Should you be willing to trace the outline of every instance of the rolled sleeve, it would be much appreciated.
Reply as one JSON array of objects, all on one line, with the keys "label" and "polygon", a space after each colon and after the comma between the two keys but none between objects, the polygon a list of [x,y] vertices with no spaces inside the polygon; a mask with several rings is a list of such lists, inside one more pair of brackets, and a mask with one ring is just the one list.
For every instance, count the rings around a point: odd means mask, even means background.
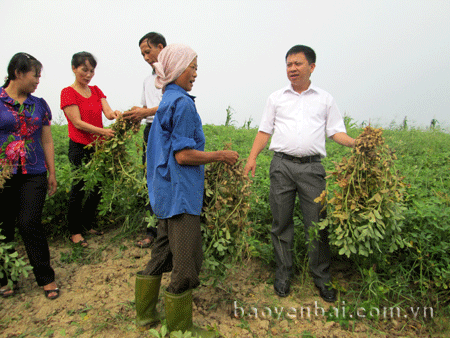
[{"label": "rolled sleeve", "polygon": [[172,148],[174,153],[181,150],[186,149],[190,149],[195,148],[196,144],[195,137],[195,133],[197,128],[196,113],[195,107],[193,102],[190,98],[183,97],[178,100],[173,120],[174,125],[173,130],[171,137]]}]

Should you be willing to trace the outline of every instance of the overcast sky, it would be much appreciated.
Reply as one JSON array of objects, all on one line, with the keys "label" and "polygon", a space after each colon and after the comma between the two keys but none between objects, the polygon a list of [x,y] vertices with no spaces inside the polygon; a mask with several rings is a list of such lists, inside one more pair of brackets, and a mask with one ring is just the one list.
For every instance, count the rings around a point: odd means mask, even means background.
[{"label": "overcast sky", "polygon": [[150,0],[75,0],[42,1],[38,0],[0,0],[0,29],[3,39],[0,56],[0,80],[4,79],[9,59],[18,51],[30,53],[44,64],[40,85],[34,95],[47,99],[56,121],[65,121],[59,106],[61,89],[72,84],[74,79],[70,64],[72,55],[83,50],[93,53],[98,62],[96,74],[91,83],[99,86],[106,95],[111,107],[122,111],[140,103],[143,80],[152,70],[141,56],[138,41],[146,32],[157,31],[164,35],[168,43],[182,43],[190,45],[198,54],[198,76],[191,94],[197,96],[196,105],[204,124],[224,124],[228,105],[234,109],[237,127],[250,118],[258,126],[268,95],[287,85],[284,56],[289,48],[297,44],[309,45],[317,52],[316,68],[311,78],[314,84],[334,95],[342,114],[347,114],[360,123],[364,121],[386,126],[393,120],[400,124],[406,115],[409,125],[428,126],[434,117],[444,127],[450,127],[450,0],[317,0],[313,1],[223,0],[158,1]]}]

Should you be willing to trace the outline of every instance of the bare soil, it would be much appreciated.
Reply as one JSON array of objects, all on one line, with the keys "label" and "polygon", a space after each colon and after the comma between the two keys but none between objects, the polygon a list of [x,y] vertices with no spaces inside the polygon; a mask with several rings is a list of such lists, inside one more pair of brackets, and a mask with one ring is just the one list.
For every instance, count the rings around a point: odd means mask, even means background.
[{"label": "bare soil", "polygon": [[[21,280],[20,289],[14,297],[0,300],[0,337],[152,337],[149,332],[139,332],[135,325],[134,293],[135,273],[143,268],[150,258],[151,250],[136,248],[131,238],[119,244],[112,241],[118,230],[112,230],[100,237],[87,237],[90,245],[82,254],[92,258],[90,264],[65,263],[60,260],[62,256],[72,254],[72,245],[67,241],[60,240],[51,243],[52,265],[56,272],[56,281],[61,291],[60,297],[52,301],[45,298],[42,290],[35,282],[33,274]],[[256,260],[243,263],[229,271],[226,278],[212,286],[208,277],[202,276],[204,284],[194,291],[194,323],[215,328],[224,337],[404,337],[429,336],[419,321],[404,318],[374,320],[362,319],[351,321],[330,321],[323,315],[331,306],[339,308],[346,294],[341,295],[340,303],[330,304],[323,302],[306,273],[294,280],[290,297],[280,298],[273,293],[272,268]],[[336,267],[333,273],[345,289],[345,268]],[[163,275],[163,289],[168,285],[170,274]],[[163,309],[162,298],[160,294],[161,301],[158,306]],[[24,255],[23,248],[18,251]]]}]

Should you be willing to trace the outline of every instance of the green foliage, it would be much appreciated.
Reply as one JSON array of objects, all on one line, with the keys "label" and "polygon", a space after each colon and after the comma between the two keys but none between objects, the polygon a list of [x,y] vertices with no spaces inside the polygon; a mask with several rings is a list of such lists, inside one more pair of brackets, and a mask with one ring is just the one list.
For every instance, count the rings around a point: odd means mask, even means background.
[{"label": "green foliage", "polygon": [[68,158],[69,139],[68,136],[67,125],[52,125],[52,135],[54,143],[57,186],[57,192],[51,197],[47,197],[46,202],[44,205],[42,221],[47,230],[53,235],[62,235],[67,232],[66,225],[66,217],[68,198],[74,174],[73,168],[70,164]]},{"label": "green foliage", "polygon": [[61,255],[60,260],[63,263],[69,263],[67,264],[74,263],[86,263],[85,260],[86,255],[85,253],[85,249],[87,248],[83,248],[80,244],[75,246],[74,245],[72,250],[68,252],[61,252],[60,255]]},{"label": "green foliage", "polygon": [[316,201],[328,205],[327,218],[317,223],[320,229],[329,228],[330,244],[339,248],[339,254],[349,256],[353,254],[367,256],[374,254],[375,249],[379,252],[386,250],[391,252],[404,247],[405,243],[401,235],[402,222],[404,218],[402,214],[405,209],[403,202],[406,188],[402,180],[394,170],[393,163],[396,158],[394,154],[384,142],[381,129],[375,129],[368,126],[356,140],[356,146],[352,151],[350,158],[344,157],[340,163],[335,163],[335,169],[329,177],[337,183],[330,199],[325,190]]},{"label": "green foliage", "polygon": [[[99,147],[99,151],[89,166],[94,170],[89,170],[85,167],[78,171],[69,163],[68,156],[69,139],[66,125],[52,125],[52,131],[55,147],[55,153],[56,175],[58,186],[56,193],[52,197],[48,197],[43,210],[43,223],[51,234],[58,236],[68,234],[66,224],[68,199],[72,184],[74,180],[83,179],[87,181],[85,190],[92,189],[95,184],[100,184],[102,191],[102,200],[99,207],[98,225],[109,226],[120,222],[130,229],[130,221],[142,221],[145,217],[145,205],[147,198],[147,193],[145,187],[144,169],[141,163],[142,145],[142,131],[136,125],[134,131],[132,124],[123,126],[114,138],[109,140]],[[125,170],[120,169],[114,172],[114,177],[107,169],[118,157]],[[112,152],[102,153],[101,147],[111,147],[115,144]],[[131,227],[134,232],[137,227],[134,223]],[[127,175],[131,176],[135,179],[129,180]],[[112,153],[118,156],[113,159]],[[120,167],[119,161],[114,162]],[[121,127],[117,124],[114,128]],[[135,134],[136,130],[140,132]]]},{"label": "green foliage", "polygon": [[155,329],[153,328],[149,330],[149,333],[153,336],[157,338],[162,338],[167,337],[165,336],[169,333],[165,319],[162,324],[159,332]]},{"label": "green foliage", "polygon": [[403,120],[402,124],[400,128],[400,130],[406,130],[408,129],[407,116],[405,116]]},{"label": "green foliage", "polygon": [[[449,238],[450,228],[450,204],[449,200],[450,172],[450,135],[439,128],[424,130],[395,128],[383,131],[385,142],[396,153],[395,170],[390,166],[392,176],[399,170],[405,178],[402,182],[408,185],[408,194],[404,196],[404,210],[394,211],[401,219],[401,236],[407,245],[389,253],[390,237],[379,241],[380,253],[375,245],[368,257],[352,254],[350,260],[358,267],[361,280],[351,288],[361,290],[360,302],[400,301],[401,296],[422,299],[429,303],[447,299],[450,286]],[[272,154],[266,147],[258,157],[256,175],[251,181],[247,222],[240,231],[242,242],[227,242],[226,227],[221,226],[205,232],[205,243],[211,244],[211,238],[219,238],[205,256],[205,261],[219,262],[219,266],[230,262],[226,260],[232,255],[228,250],[231,245],[239,245],[240,249],[248,250],[268,263],[274,259],[270,235],[272,217],[268,200],[270,183],[269,170]],[[67,155],[68,144],[67,127],[52,125],[52,131],[55,142],[55,153],[57,170],[58,192],[52,197],[48,198],[44,210],[43,221],[53,234],[63,234],[65,230],[65,215],[67,208],[67,199],[74,173],[68,162]],[[111,212],[107,212],[98,220],[106,224],[121,225],[124,234],[130,234],[143,225],[145,214],[145,189],[142,195],[135,196],[137,189],[126,184],[116,184]],[[231,142],[243,161],[249,154],[257,129],[236,128],[232,126],[203,125],[207,151],[222,149],[225,144]],[[301,213],[296,206],[294,214],[296,228],[294,241],[297,266],[305,265],[306,254]],[[126,148],[130,163],[127,169],[138,176],[141,160],[140,145],[143,134],[139,133],[127,141]],[[340,162],[343,157],[349,157],[350,150],[331,141],[326,142],[327,156],[322,162],[327,171],[336,171],[333,162]],[[354,138],[362,132],[351,119],[347,117],[347,133]],[[104,190],[104,207],[109,208],[114,189],[111,185]],[[330,180],[328,186],[330,192],[340,187]],[[375,207],[376,198],[366,204]],[[226,247],[223,256],[219,251]],[[145,177],[140,173],[143,183]],[[202,226],[207,230],[207,223]],[[335,205],[334,200],[329,206]]]},{"label": "green foliage", "polygon": [[[439,128],[426,130],[414,129],[400,130],[396,127],[391,130],[384,130],[383,135],[389,148],[396,151],[395,170],[390,169],[391,173],[400,172],[404,177],[402,182],[408,186],[407,192],[404,196],[403,209],[400,214],[402,218],[401,235],[406,246],[391,253],[387,250],[390,239],[380,241],[381,253],[377,250],[367,258],[352,254],[352,260],[359,266],[362,277],[364,269],[368,271],[373,266],[377,266],[374,272],[389,290],[385,297],[399,299],[399,295],[413,299],[419,294],[420,299],[427,299],[429,304],[443,297],[448,299],[448,294],[450,287],[449,237],[450,229],[450,208],[448,188],[450,184],[450,135]],[[332,142],[327,142],[327,157],[322,161],[327,171],[336,171],[333,162],[338,162],[347,154],[349,150]],[[365,277],[355,288],[365,288],[371,282]],[[328,184],[328,190],[331,191],[339,186],[331,180]],[[348,133],[354,137],[361,132],[355,129],[348,129]],[[373,300],[376,296],[372,293],[363,293]]]},{"label": "green foliage", "polygon": [[[214,270],[224,259],[230,257],[236,257],[245,258],[250,256],[255,249],[247,243],[244,237],[244,233],[251,234],[251,229],[248,224],[247,215],[250,209],[249,199],[250,193],[250,179],[244,175],[243,170],[242,162],[240,159],[235,165],[230,166],[221,162],[212,163],[207,165],[205,171],[205,193],[203,205],[202,219],[203,241],[205,260],[205,265]],[[231,149],[231,144],[227,144],[225,149]]]},{"label": "green foliage", "polygon": [[133,212],[131,207],[139,200],[139,196],[143,198],[147,195],[146,186],[146,181],[142,173],[144,168],[136,164],[135,160],[130,154],[129,147],[134,135],[139,131],[139,125],[133,122],[119,117],[111,127],[115,132],[114,136],[105,140],[101,139],[90,145],[96,148],[91,160],[76,174],[76,179],[81,179],[85,181],[85,190],[89,191],[93,190],[96,186],[101,186],[102,196],[102,200],[99,207],[99,214],[103,216],[113,211],[113,205],[119,201],[121,205],[125,207],[124,212]]},{"label": "green foliage", "polygon": [[439,125],[439,121],[433,118],[430,123],[430,128],[432,129],[436,129]]},{"label": "green foliage", "polygon": [[[159,331],[153,328],[148,331],[149,334],[153,337],[159,338],[163,338],[167,336],[171,338],[188,338],[197,337],[196,333],[194,337],[192,333],[192,332],[187,331],[183,332],[181,330],[169,332],[167,325],[166,320],[163,320],[160,328]],[[216,328],[216,332],[217,334],[217,330]]]},{"label": "green foliage", "polygon": [[248,120],[244,121],[243,127],[241,128],[251,129],[251,124],[253,121],[252,117],[251,116]]},{"label": "green foliage", "polygon": [[227,114],[226,115],[226,120],[224,125],[227,126],[232,126],[236,121],[232,119],[233,114],[234,116],[234,111],[229,105],[228,108],[226,110]]},{"label": "green foliage", "polygon": [[406,181],[410,184],[409,197],[406,202],[407,209],[404,214],[405,218],[405,226],[404,231],[406,241],[411,245],[400,253],[403,267],[408,267],[408,277],[418,285],[423,295],[432,288],[446,290],[450,289],[450,260],[448,254],[450,250],[450,207],[448,191],[450,184],[450,135],[437,129],[427,131],[411,130],[403,132],[392,132],[391,137],[396,140],[398,144],[397,153],[403,166],[402,172],[406,175]]},{"label": "green foliage", "polygon": [[190,338],[194,337],[191,332],[187,331],[183,333],[180,329],[179,331],[174,331],[170,332],[170,338]]},{"label": "green foliage", "polygon": [[13,249],[18,244],[14,242],[4,243],[5,236],[1,235],[1,228],[0,230],[0,278],[7,276],[8,278],[8,284],[12,289],[13,285],[13,282],[17,282],[22,274],[23,275],[28,278],[28,272],[33,269],[23,259],[23,258],[18,256],[18,252]]}]

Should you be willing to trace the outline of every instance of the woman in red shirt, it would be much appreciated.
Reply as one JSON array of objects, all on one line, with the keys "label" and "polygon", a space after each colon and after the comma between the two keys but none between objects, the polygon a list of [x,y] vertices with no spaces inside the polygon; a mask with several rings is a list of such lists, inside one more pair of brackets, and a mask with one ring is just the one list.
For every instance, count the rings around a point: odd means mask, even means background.
[{"label": "woman in red shirt", "polygon": [[[96,61],[92,54],[85,52],[80,52],[73,55],[72,60],[72,69],[75,76],[75,82],[70,86],[63,89],[61,93],[61,108],[64,112],[68,121],[69,140],[69,160],[74,166],[78,167],[89,160],[95,149],[85,147],[97,139],[103,137],[113,137],[114,131],[110,129],[104,129],[102,122],[102,113],[110,120],[116,119],[121,112],[112,110],[106,100],[106,95],[96,86],[88,86],[95,73]],[[84,181],[79,181],[72,186],[69,199],[68,218],[68,225],[71,236],[71,241],[84,247],[88,245],[82,235],[83,228],[90,229],[89,233],[101,235],[102,233],[93,228],[96,212],[101,196],[99,187],[90,192],[83,207],[84,192]]]}]

